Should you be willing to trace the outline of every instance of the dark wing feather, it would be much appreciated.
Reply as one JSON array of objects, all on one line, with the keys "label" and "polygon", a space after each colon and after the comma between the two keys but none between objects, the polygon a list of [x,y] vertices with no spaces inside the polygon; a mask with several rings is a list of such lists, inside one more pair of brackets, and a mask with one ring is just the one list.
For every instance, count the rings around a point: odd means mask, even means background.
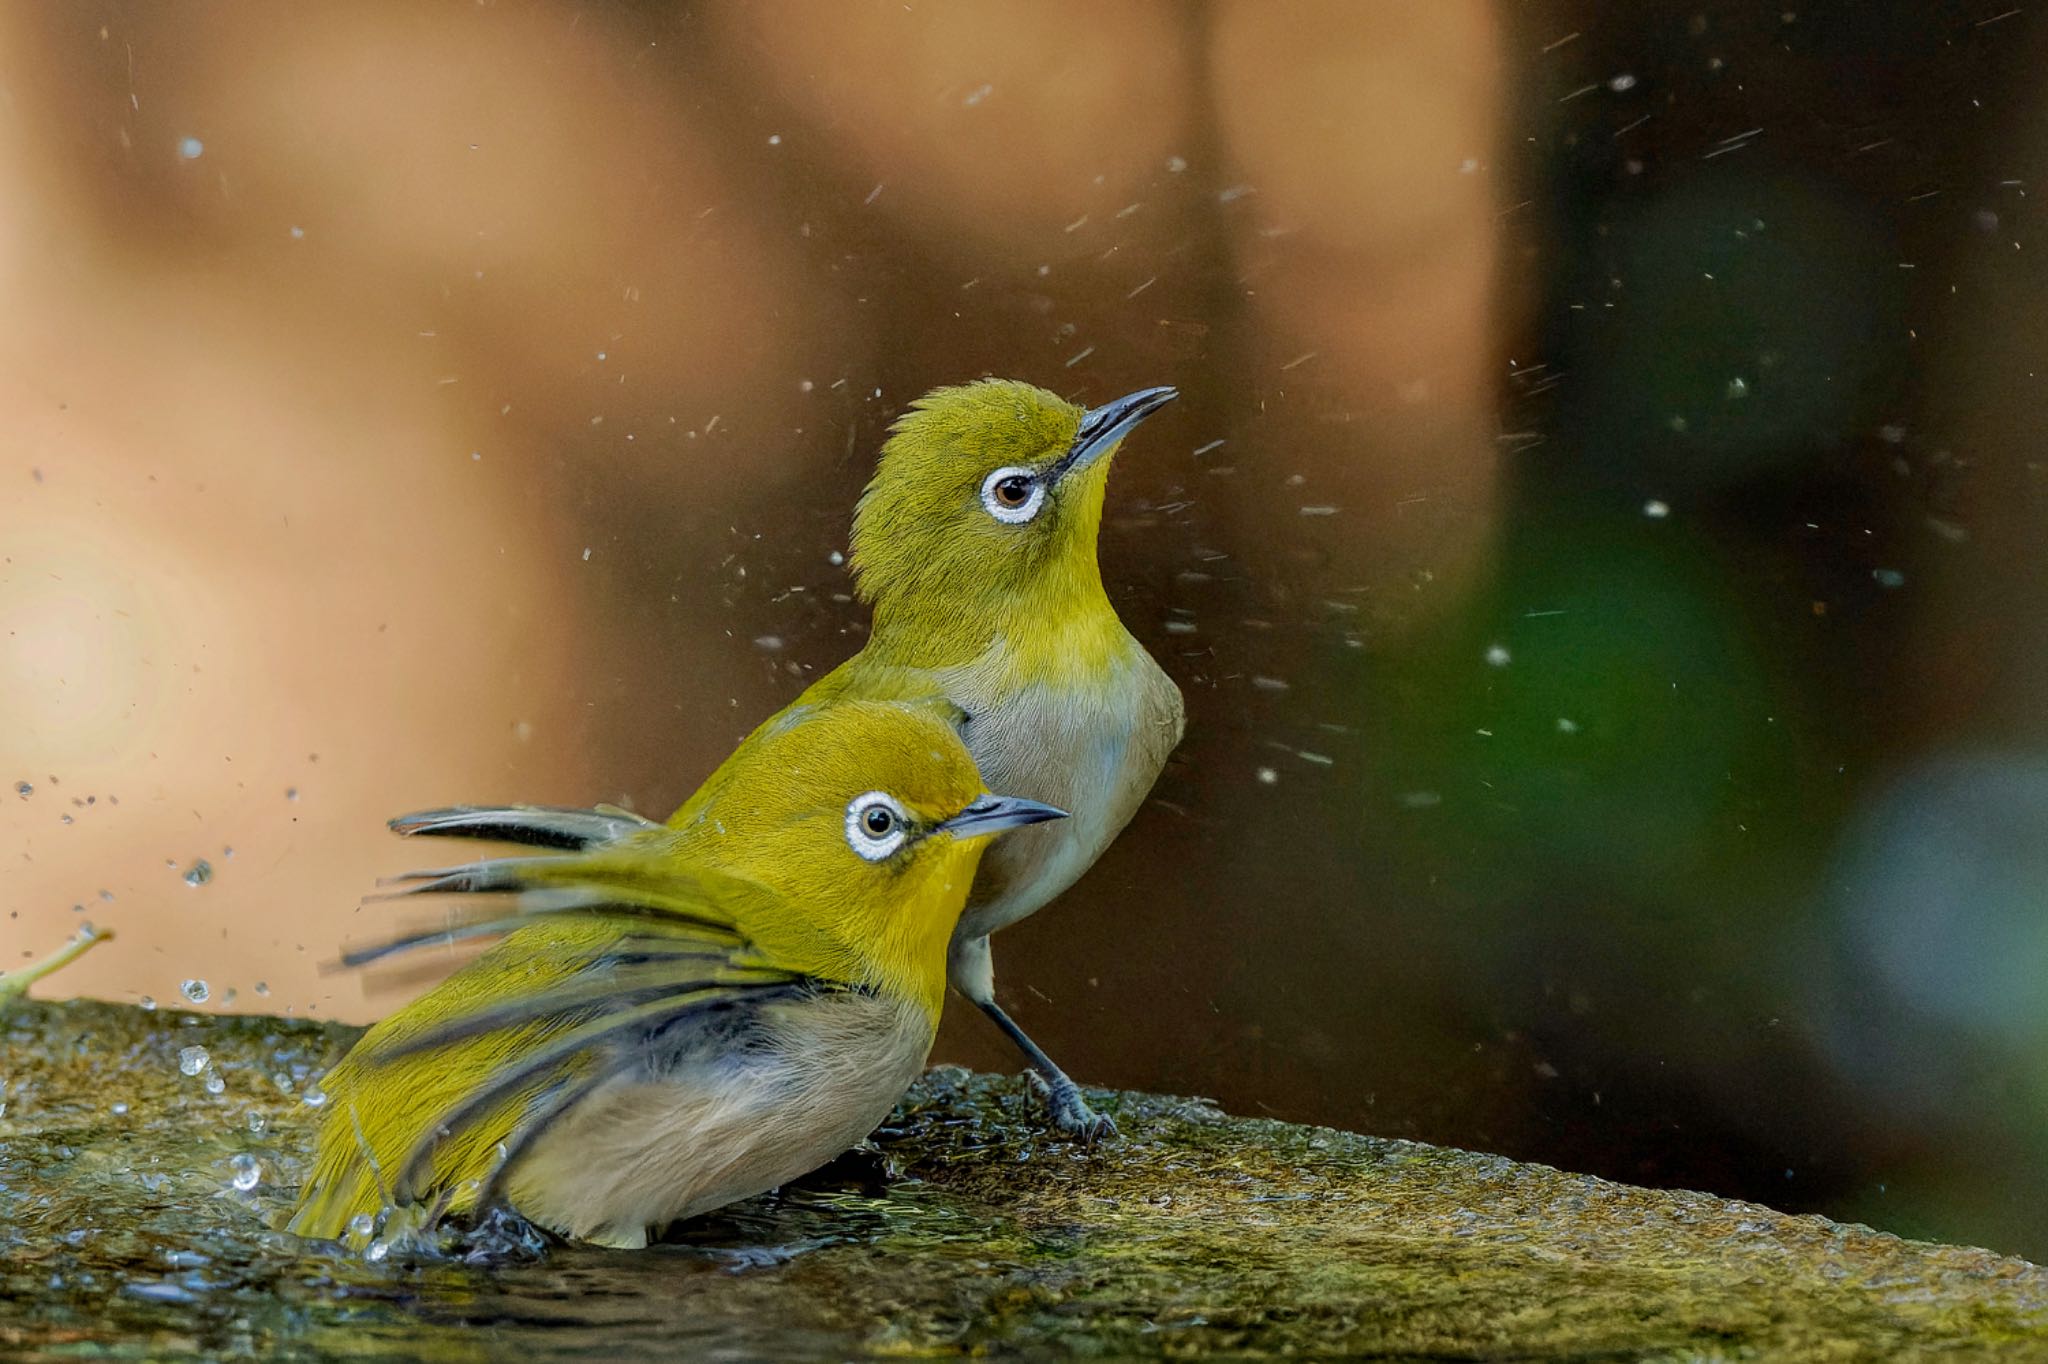
[{"label": "dark wing feather", "polygon": [[[389,898],[460,893],[495,900],[452,923],[348,954],[355,965],[413,947],[573,920],[591,922],[602,931],[565,942],[552,935],[534,943],[534,961],[554,963],[549,982],[521,992],[484,992],[416,1031],[389,1032],[350,1058],[362,1065],[432,1062],[431,1053],[494,1034],[516,1040],[476,1084],[462,1086],[453,1104],[404,1148],[391,1193],[408,1202],[433,1180],[437,1148],[482,1122],[498,1121],[523,1090],[540,1089],[510,1130],[514,1154],[598,1087],[643,1059],[638,1042],[684,1021],[742,1004],[752,1006],[824,987],[802,974],[772,966],[756,956],[738,925],[738,907],[771,893],[758,884],[688,865],[675,855],[669,829],[650,825],[621,839],[561,853],[489,859],[401,876]],[[421,831],[466,831],[487,826],[437,814],[409,820]]]},{"label": "dark wing feather", "polygon": [[640,954],[637,964],[622,967],[599,957],[569,985],[514,999],[504,1004],[467,1013],[380,1049],[377,1060],[391,1060],[501,1029],[524,1027],[575,1016],[590,1011],[615,1012],[636,1004],[664,999],[689,1000],[704,992],[790,984],[800,977],[775,968],[734,965],[729,953],[679,952],[662,955]]},{"label": "dark wing feather", "polygon": [[405,873],[382,882],[398,888],[370,899],[387,900],[438,894],[516,896],[511,911],[495,906],[456,916],[452,922],[346,952],[340,960],[345,967],[360,967],[406,950],[506,933],[546,916],[573,915],[644,919],[669,938],[684,932],[718,949],[739,949],[745,941],[726,908],[739,896],[759,891],[750,883],[712,872],[673,867],[629,843],[593,852],[489,859],[459,866]]},{"label": "dark wing feather", "polygon": [[[756,1003],[805,990],[802,978],[791,977],[779,985],[758,984],[693,990],[603,1010],[501,1066],[439,1120],[413,1147],[394,1182],[394,1190],[402,1199],[414,1197],[418,1182],[431,1171],[433,1154],[439,1142],[479,1120],[522,1088],[584,1053],[602,1054],[602,1048],[636,1031],[657,1031],[691,1016],[747,998]],[[608,1079],[626,1058],[618,1057],[595,1068]]]},{"label": "dark wing feather", "polygon": [[604,805],[589,809],[532,805],[497,806],[457,806],[418,812],[391,819],[390,828],[403,835],[461,837],[578,851],[601,844],[621,841],[633,834],[663,826],[622,808]]}]

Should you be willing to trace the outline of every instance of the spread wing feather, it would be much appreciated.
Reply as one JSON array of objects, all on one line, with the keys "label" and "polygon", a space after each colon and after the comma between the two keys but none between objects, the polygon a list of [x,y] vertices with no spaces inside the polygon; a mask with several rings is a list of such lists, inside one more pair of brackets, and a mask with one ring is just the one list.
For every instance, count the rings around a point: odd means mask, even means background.
[{"label": "spread wing feather", "polygon": [[323,1083],[336,1112],[323,1128],[314,1171],[291,1228],[309,1236],[341,1236],[359,1213],[375,1214],[382,1205],[438,1202],[471,1213],[536,1135],[611,1080],[646,1064],[646,1043],[771,1003],[835,986],[766,963],[751,946],[740,922],[772,892],[752,882],[684,865],[672,854],[672,831],[604,809],[582,812],[518,808],[429,812],[400,821],[407,831],[481,837],[479,830],[517,828],[527,842],[559,847],[573,832],[595,840],[553,853],[488,859],[399,876],[388,899],[461,894],[483,902],[459,911],[454,922],[351,952],[344,960],[357,965],[418,947],[492,935],[511,935],[365,1035]]},{"label": "spread wing feather", "polygon": [[631,811],[608,805],[587,809],[533,805],[496,806],[456,806],[417,812],[392,819],[388,826],[400,835],[459,837],[572,850],[618,841],[633,833],[663,827]]}]

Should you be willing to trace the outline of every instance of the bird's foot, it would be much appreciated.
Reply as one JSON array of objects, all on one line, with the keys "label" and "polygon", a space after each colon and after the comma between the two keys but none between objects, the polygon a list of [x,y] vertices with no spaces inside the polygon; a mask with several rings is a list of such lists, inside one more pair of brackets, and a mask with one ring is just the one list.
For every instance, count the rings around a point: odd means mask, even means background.
[{"label": "bird's foot", "polygon": [[1034,1069],[1027,1073],[1035,1091],[1047,1106],[1052,1125],[1058,1130],[1090,1147],[1119,1135],[1117,1126],[1111,1118],[1094,1110],[1087,1102],[1071,1079],[1063,1074],[1049,1080]]}]

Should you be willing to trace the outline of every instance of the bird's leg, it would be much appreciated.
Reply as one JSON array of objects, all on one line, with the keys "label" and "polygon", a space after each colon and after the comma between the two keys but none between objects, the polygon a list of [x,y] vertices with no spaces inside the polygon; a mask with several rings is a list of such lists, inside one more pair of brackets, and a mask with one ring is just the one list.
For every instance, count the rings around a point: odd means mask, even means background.
[{"label": "bird's leg", "polygon": [[948,968],[952,985],[993,1020],[1031,1065],[1030,1079],[1047,1104],[1053,1124],[1059,1130],[1089,1143],[1116,1135],[1115,1122],[1091,1109],[1075,1084],[994,1000],[992,956],[987,935],[956,937],[950,945]]},{"label": "bird's leg", "polygon": [[1031,1066],[1030,1078],[1048,1106],[1053,1124],[1056,1128],[1089,1144],[1117,1135],[1116,1124],[1107,1116],[1096,1112],[1084,1099],[1075,1083],[1022,1029],[993,999],[974,1001],[1005,1033]]}]

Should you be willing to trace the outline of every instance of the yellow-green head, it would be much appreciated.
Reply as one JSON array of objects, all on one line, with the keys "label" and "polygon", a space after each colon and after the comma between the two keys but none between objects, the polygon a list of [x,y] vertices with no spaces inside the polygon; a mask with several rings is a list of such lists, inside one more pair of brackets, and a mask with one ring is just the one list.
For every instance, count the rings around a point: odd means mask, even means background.
[{"label": "yellow-green head", "polygon": [[936,1014],[943,992],[945,952],[988,835],[1019,825],[1059,817],[1061,812],[1034,802],[990,795],[945,712],[931,704],[845,700],[821,707],[793,706],[756,734],[671,821],[675,841],[668,855],[686,864],[736,876],[769,889],[780,912],[744,914],[738,926],[766,958],[790,970],[916,997]]},{"label": "yellow-green head", "polygon": [[895,424],[854,517],[851,560],[859,593],[874,607],[874,648],[888,661],[929,664],[969,655],[1015,620],[1108,609],[1095,556],[1110,461],[1127,432],[1178,395],[1172,388],[1149,388],[1089,410],[1025,382],[994,379],[932,391]]}]

